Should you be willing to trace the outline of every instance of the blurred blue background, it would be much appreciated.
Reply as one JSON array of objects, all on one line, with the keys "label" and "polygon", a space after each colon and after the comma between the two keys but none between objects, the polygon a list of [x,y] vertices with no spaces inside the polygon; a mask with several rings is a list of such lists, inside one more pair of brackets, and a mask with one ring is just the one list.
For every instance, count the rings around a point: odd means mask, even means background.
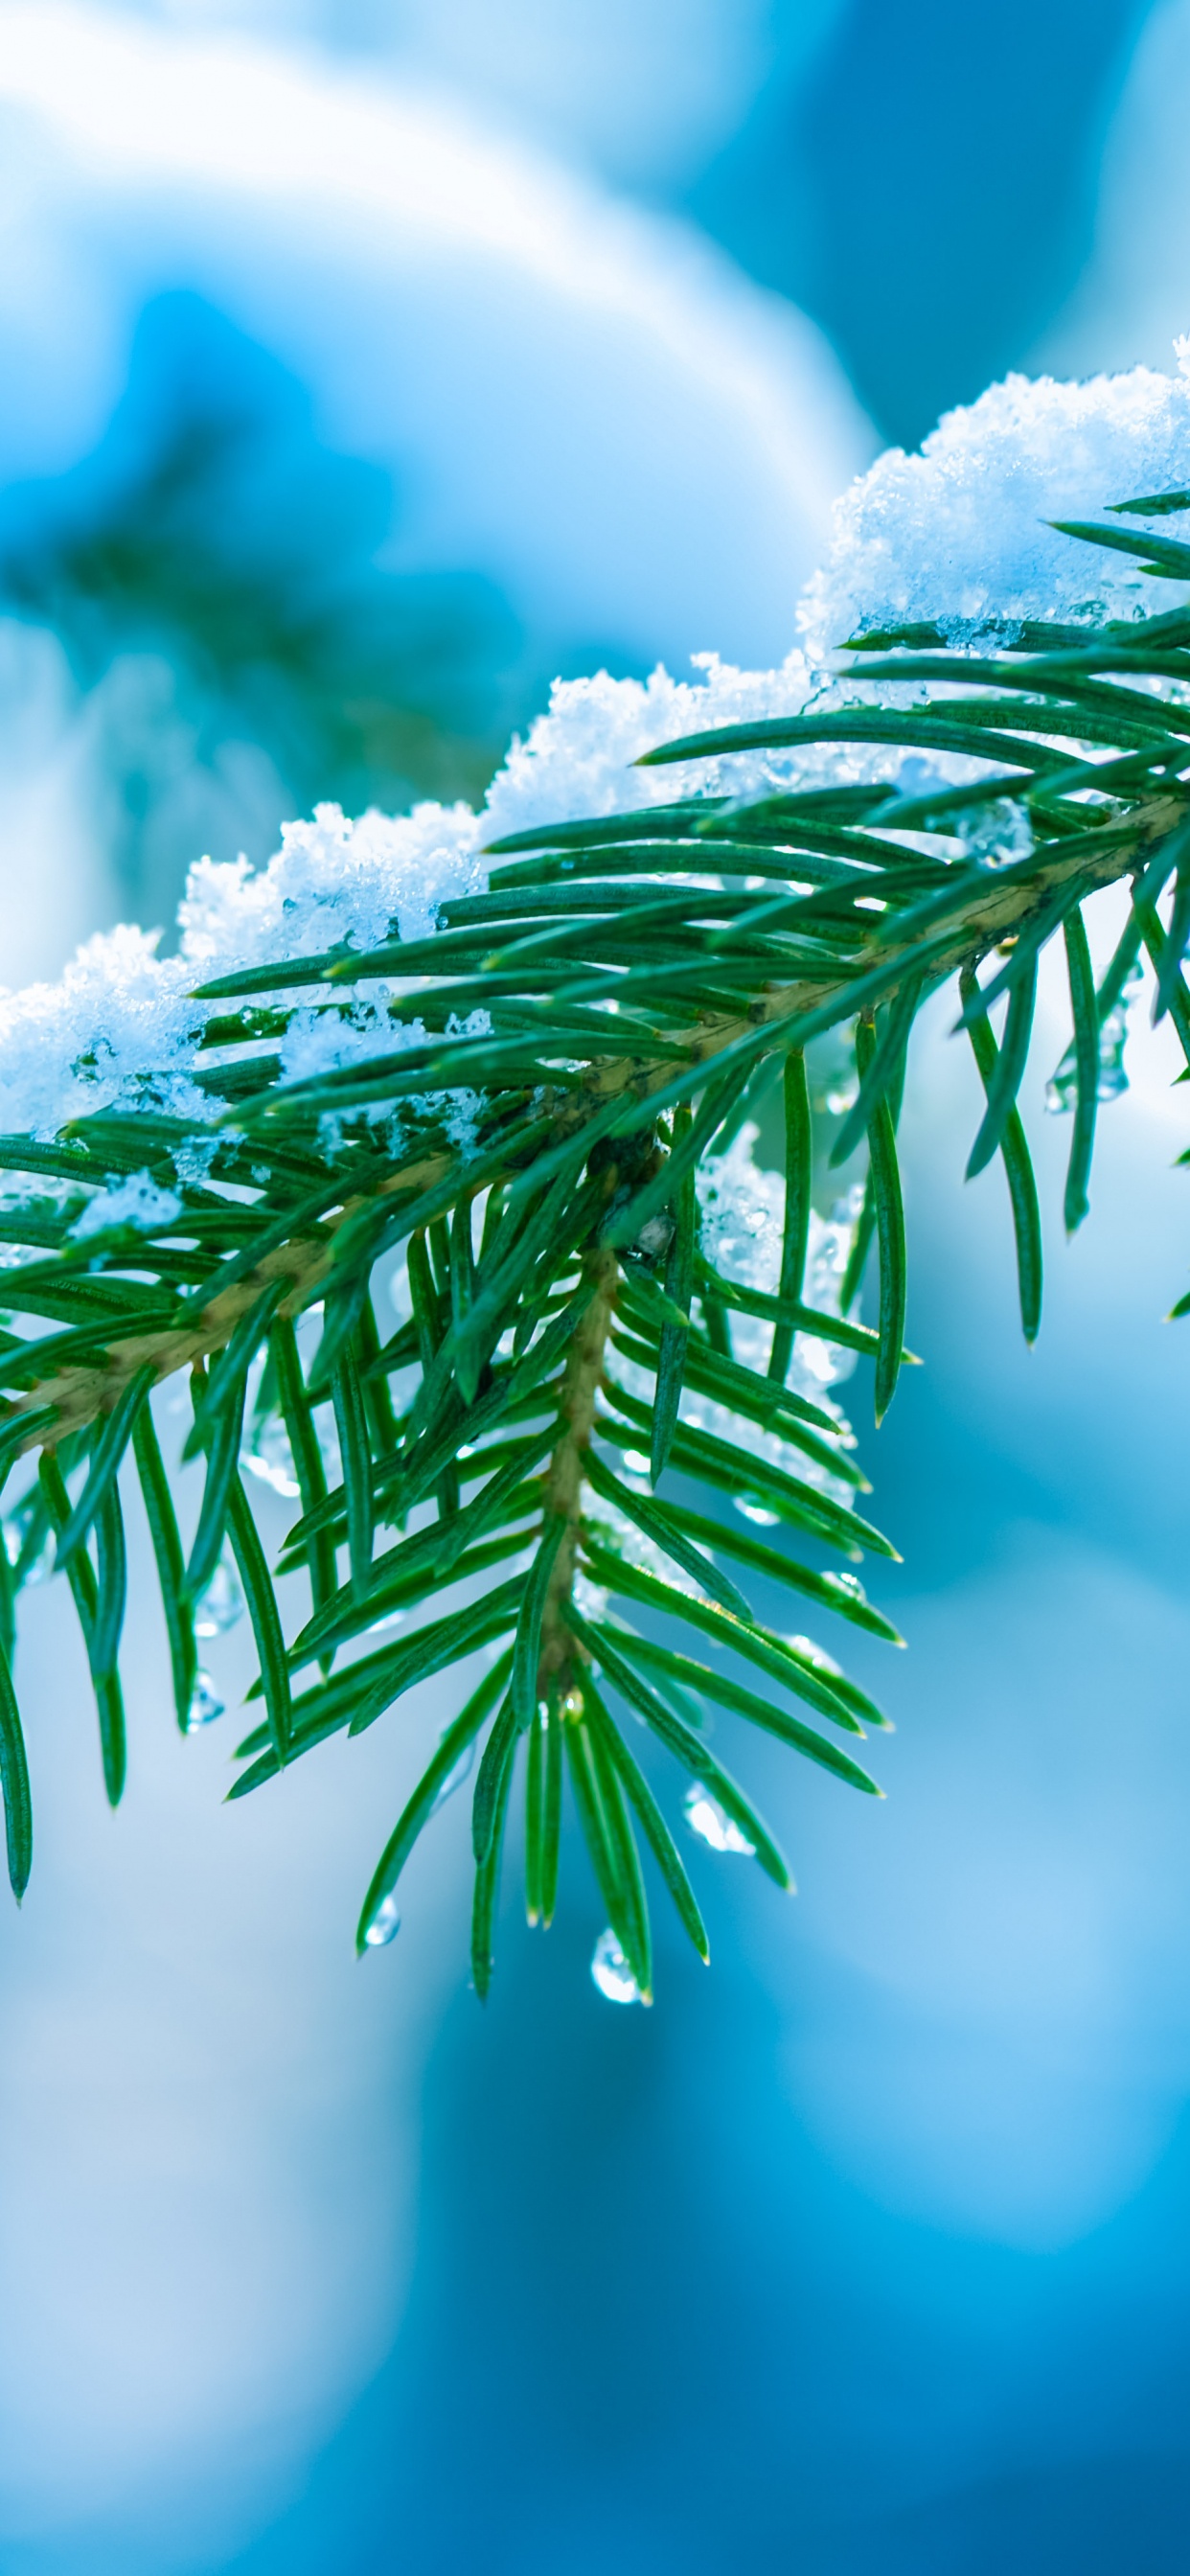
[{"label": "blurred blue background", "polygon": [[[1180,2572],[1190,2543],[1190,1622],[1181,1469],[1190,1423],[1183,1341],[1158,1321],[1186,1281],[1184,1122],[1167,1055],[1132,1040],[1133,1090],[1105,1116],[1092,1223],[1068,1250],[1057,1220],[1066,1135],[1040,1098],[1065,1036],[1060,989],[1045,991],[1027,1101],[1048,1218],[1049,1306],[1038,1350],[1019,1344],[998,1177],[958,1186],[976,1104],[940,1017],[921,1034],[907,1113],[914,1346],[924,1353],[877,1444],[852,1391],[878,1511],[906,1559],[877,1589],[911,1644],[848,1657],[897,1718],[878,1809],[749,1746],[746,1773],[793,1855],[802,1894],[788,1907],[738,1859],[701,1860],[715,1966],[707,1978],[661,1927],[656,2010],[612,2011],[586,1975],[599,1910],[577,1857],[550,1941],[525,1934],[510,1868],[497,1980],[485,2015],[465,1988],[466,1818],[456,1800],[410,1871],[401,1940],[357,1970],[348,1949],[359,1891],[443,1708],[429,1688],[406,1720],[224,1813],[225,1745],[170,1737],[156,1627],[137,1632],[129,1800],[111,1821],[53,1594],[35,1595],[26,1655],[40,1824],[36,1877],[0,1948],[0,2562],[16,2576],[357,2576],[470,2568],[575,2576],[774,2566],[816,2576],[991,2576],[992,2569]],[[636,672],[708,647],[755,665],[781,657],[837,491],[868,458],[1011,367],[1168,364],[1190,317],[1190,6],[1091,0],[374,0],[102,8],[0,4],[0,845],[8,983],[56,970],[79,935],[129,913],[165,923],[198,852],[266,858],[287,812],[475,793],[558,669]],[[210,1652],[229,1699],[247,1670],[238,1631]]]}]

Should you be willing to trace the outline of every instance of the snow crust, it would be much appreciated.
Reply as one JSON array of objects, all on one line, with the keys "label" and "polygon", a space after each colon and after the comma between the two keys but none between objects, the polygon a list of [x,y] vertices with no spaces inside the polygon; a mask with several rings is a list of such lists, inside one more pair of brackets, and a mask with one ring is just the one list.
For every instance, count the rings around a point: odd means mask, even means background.
[{"label": "snow crust", "polygon": [[810,582],[799,618],[809,659],[821,662],[850,636],[897,622],[933,620],[957,633],[1030,620],[1103,619],[1174,607],[1185,590],[1141,574],[1126,556],[1073,543],[1045,523],[1055,519],[1102,520],[1110,505],[1190,485],[1190,343],[1178,342],[1175,377],[1146,368],[1074,383],[1014,375],[988,389],[973,405],[946,414],[917,454],[887,450],[836,505],[834,537],[827,564]]},{"label": "snow crust", "polygon": [[[191,997],[193,985],[255,964],[310,956],[346,942],[362,951],[395,934],[404,944],[432,934],[445,901],[483,890],[490,841],[551,822],[667,804],[682,797],[897,772],[910,787],[929,763],[863,747],[820,745],[641,770],[630,766],[643,751],[684,734],[856,700],[857,684],[829,668],[832,647],[849,632],[899,619],[936,619],[961,638],[1027,617],[1089,620],[1178,604],[1185,588],[1136,573],[1128,558],[1061,539],[1043,523],[1054,516],[1098,517],[1108,502],[1190,483],[1190,358],[1184,344],[1176,377],[1144,370],[1074,385],[1014,377],[943,420],[917,456],[891,450],[838,503],[832,554],[800,604],[801,641],[775,671],[743,671],[706,654],[686,680],[658,668],[646,682],[596,677],[555,684],[548,711],[512,746],[478,814],[461,804],[350,819],[332,804],[283,829],[281,848],[264,870],[201,859],[191,871],[179,916],[179,953],[162,960],[158,935],[126,925],[86,943],[58,982],[0,996],[0,1134],[53,1137],[71,1120],[113,1106],[161,1109],[203,1129],[220,1109],[193,1081],[206,1008]],[[283,1049],[282,1074],[295,1080],[424,1038],[414,999],[394,1022],[375,983],[366,998],[320,1015],[302,1002]],[[459,1035],[482,1037],[486,1015],[476,1014]],[[474,1115],[473,1095],[461,1115],[461,1136]]]}]

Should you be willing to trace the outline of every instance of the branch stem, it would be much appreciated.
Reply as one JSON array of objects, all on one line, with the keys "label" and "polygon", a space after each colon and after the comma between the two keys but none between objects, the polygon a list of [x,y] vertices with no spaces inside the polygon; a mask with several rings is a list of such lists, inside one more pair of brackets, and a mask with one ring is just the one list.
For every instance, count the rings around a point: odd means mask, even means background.
[{"label": "branch stem", "polygon": [[[97,1364],[82,1363],[35,1382],[0,1407],[0,1424],[25,1412],[38,1419],[21,1448],[53,1448],[69,1434],[112,1411],[133,1375],[150,1364],[158,1381],[219,1351],[266,1288],[280,1277],[288,1284],[276,1311],[283,1319],[296,1317],[331,1271],[336,1231],[367,1202],[351,1196],[309,1233],[278,1246],[188,1322],[144,1335],[113,1338]],[[977,961],[994,945],[1015,934],[1031,911],[1076,877],[1088,893],[1136,869],[1149,846],[1185,816],[1184,801],[1159,795],[1096,830],[1097,847],[1059,852],[1041,881],[993,876],[972,890],[973,900],[939,942],[928,966],[931,984]],[[743,1015],[709,1012],[683,1034],[692,1066],[706,1064],[746,1037],[818,1014],[865,966],[862,954],[840,974],[765,986]],[[554,1460],[560,1508],[577,1523],[581,1450],[589,1439],[591,1414],[618,1271],[613,1253],[596,1256],[599,1287],[576,1343],[566,1387],[574,1418]],[[663,1090],[674,1074],[672,1052],[660,1061],[627,1054],[594,1067],[580,1088],[544,1105],[560,1135],[581,1126],[601,1104],[619,1093],[634,1092],[643,1101]],[[389,1175],[380,1186],[380,1197],[438,1186],[450,1170],[451,1155],[441,1153]],[[920,938],[890,944],[880,998],[887,1005],[907,978],[921,975]],[[573,1573],[574,1539],[562,1546],[554,1578],[558,1600],[565,1597]],[[550,1627],[551,1651],[562,1662],[569,1653]],[[55,1409],[51,1428],[45,1426],[45,1407]]]},{"label": "branch stem", "polygon": [[562,1615],[573,1589],[586,1459],[594,1426],[596,1396],[602,1377],[606,1345],[620,1281],[620,1264],[614,1251],[604,1245],[590,1259],[587,1276],[594,1281],[594,1291],[570,1346],[559,1407],[564,1425],[550,1462],[545,1489],[545,1517],[560,1516],[567,1525],[553,1565],[543,1616],[538,1681],[539,1696],[549,1697],[564,1688],[577,1650],[574,1638]]}]

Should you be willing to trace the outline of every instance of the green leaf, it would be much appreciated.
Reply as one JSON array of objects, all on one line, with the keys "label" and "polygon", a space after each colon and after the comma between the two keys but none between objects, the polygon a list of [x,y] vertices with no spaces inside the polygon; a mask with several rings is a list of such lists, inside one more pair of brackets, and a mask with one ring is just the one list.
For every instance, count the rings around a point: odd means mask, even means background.
[{"label": "green leaf", "polygon": [[561,1515],[554,1515],[546,1522],[525,1587],[518,1621],[510,1696],[510,1704],[517,1727],[524,1732],[535,1713],[538,1700],[538,1674],[541,1657],[543,1619],[559,1549],[569,1533],[569,1525]]},{"label": "green leaf", "polygon": [[[675,1468],[696,1475],[739,1498],[754,1494],[773,1506],[784,1520],[810,1530],[853,1555],[862,1548],[896,1559],[897,1551],[863,1516],[756,1452],[751,1453],[713,1434],[682,1423],[673,1443],[672,1462]],[[607,1400],[632,1426],[647,1427],[648,1410],[616,1381],[606,1374],[603,1390]],[[599,1437],[618,1441],[619,1429],[608,1415],[597,1416]]]},{"label": "green leaf", "polygon": [[595,1492],[621,1512],[735,1618],[752,1621],[751,1607],[730,1579],[720,1571],[698,1546],[692,1544],[665,1507],[632,1491],[613,1474],[593,1450],[586,1459],[586,1477]]},{"label": "green leaf", "polygon": [[184,1557],[168,1480],[157,1437],[150,1404],[145,1403],[137,1414],[132,1436],[146,1518],[155,1557],[169,1649],[176,1719],[180,1731],[187,1732],[197,1673],[197,1661],[192,1606],[184,1591]]},{"label": "green leaf", "polygon": [[272,1281],[249,1311],[240,1319],[220,1357],[203,1384],[201,1413],[196,1409],[195,1420],[182,1453],[188,1460],[210,1445],[211,1429],[225,1412],[238,1423],[242,1420],[247,1372],[269,1329],[275,1309],[285,1291],[285,1280]]},{"label": "green leaf", "polygon": [[[905,1228],[893,1120],[887,1099],[882,1090],[876,1101],[868,1127],[871,1184],[874,1202],[880,1276],[879,1339],[875,1377],[875,1417],[879,1425],[896,1390],[903,1344],[906,1300]],[[873,1028],[862,1018],[856,1028],[856,1058],[862,1086],[866,1075],[875,1068],[879,1050]]]},{"label": "green leaf", "polygon": [[1158,569],[1167,576],[1182,580],[1190,579],[1190,547],[1147,531],[1134,533],[1104,527],[1094,523],[1074,521],[1049,523],[1058,532],[1107,549],[1115,549],[1135,557],[1143,558],[1142,569]]},{"label": "green leaf", "polygon": [[84,1489],[56,1546],[56,1564],[61,1570],[87,1537],[106,1494],[112,1486],[141,1409],[146,1402],[157,1373],[154,1365],[149,1364],[133,1374],[104,1423],[92,1454],[92,1462]]},{"label": "green leaf", "polygon": [[785,1892],[793,1892],[793,1883],[784,1857],[756,1811],[734,1780],[709,1752],[704,1740],[687,1728],[636,1670],[619,1644],[613,1645],[606,1629],[596,1633],[573,1607],[567,1607],[566,1621],[627,1704],[638,1712],[662,1742],[692,1776],[710,1789],[753,1845],[758,1864]]},{"label": "green leaf", "polygon": [[[86,1649],[95,1695],[106,1793],[113,1808],[120,1801],[126,1772],[126,1745],[123,1703],[116,1672],[97,1665],[95,1651],[99,1596],[95,1571],[85,1550],[72,1556],[66,1571]],[[43,1451],[37,1472],[54,1536],[66,1528],[70,1515],[69,1497],[60,1461],[52,1451]],[[118,1560],[111,1567],[111,1576],[118,1578]]]},{"label": "green leaf", "polygon": [[350,1363],[352,1342],[357,1339],[369,1286],[370,1255],[378,1255],[390,1219],[387,1209],[368,1211],[362,1257],[358,1252],[355,1266],[349,1269],[340,1243],[336,1241],[334,1267],[325,1288],[323,1330],[310,1369],[310,1388],[315,1398],[333,1394],[344,1366]]},{"label": "green leaf", "polygon": [[716,1521],[667,1499],[663,1507],[668,1522],[693,1538],[700,1546],[724,1553],[770,1580],[797,1591],[883,1640],[898,1646],[905,1643],[893,1623],[869,1603],[854,1577],[829,1571],[817,1572],[778,1551],[732,1518]]},{"label": "green leaf", "polygon": [[97,1560],[97,1602],[91,1642],[92,1669],[97,1679],[108,1679],[115,1672],[126,1604],[127,1588],[126,1546],[118,1489],[114,1482],[109,1482],[102,1498],[96,1518]]},{"label": "green leaf", "polygon": [[[1014,1106],[1006,1120],[1000,1148],[1008,1182],[1015,1238],[1021,1318],[1026,1341],[1032,1346],[1039,1329],[1042,1302],[1043,1262],[1040,1216],[1035,1178],[1020,1115]],[[968,1021],[968,1033],[986,1094],[990,1095],[996,1076],[998,1053],[995,1037],[986,1016]],[[973,970],[967,970],[960,979],[961,996],[975,981]]]},{"label": "green leaf", "polygon": [[29,1877],[32,1858],[32,1815],[29,1777],[22,1727],[7,1654],[0,1645],[0,1784],[4,1807],[8,1873],[13,1894],[20,1905]]},{"label": "green leaf", "polygon": [[[2,1526],[0,1526],[0,1645],[11,1666],[15,1654],[17,1586],[15,1568],[10,1560]],[[3,1470],[0,1470],[0,1485],[3,1481]]]},{"label": "green leaf", "polygon": [[590,1679],[584,1682],[584,1700],[590,1729],[618,1773],[654,1855],[681,1922],[699,1956],[708,1965],[710,1955],[707,1934],[686,1869],[648,1783]]},{"label": "green leaf", "polygon": [[[840,1444],[844,1435],[839,1422],[768,1376],[763,1377],[710,1346],[710,1338],[690,1334],[685,1377],[691,1392],[707,1394],[745,1420],[756,1423],[802,1449],[831,1476],[864,1490],[869,1488],[862,1470]],[[610,1339],[616,1352],[647,1370],[655,1367],[656,1345],[613,1326]],[[824,1439],[810,1425],[818,1423],[829,1436]]]},{"label": "green leaf", "polygon": [[[1169,984],[1167,1007],[1188,1065],[1190,1065],[1190,998],[1180,971]],[[1139,907],[1145,948],[1156,972],[1160,974],[1166,958],[1167,940],[1155,907],[1143,905]]]},{"label": "green leaf", "polygon": [[759,1624],[735,1620],[717,1606],[681,1591],[642,1569],[634,1568],[584,1538],[584,1549],[593,1579],[614,1594],[679,1619],[713,1639],[720,1648],[736,1652],[848,1733],[862,1736],[863,1728],[833,1681],[787,1642]]},{"label": "green leaf", "polygon": [[576,1729],[568,1721],[566,1739],[570,1745],[581,1730],[587,1737],[602,1817],[609,1833],[623,1895],[623,1934],[615,1916],[611,1922],[638,1985],[641,2002],[648,2007],[653,2001],[652,1937],[647,1898],[636,1837],[619,1772],[599,1727],[591,1725],[585,1687],[583,1693],[584,1716]]},{"label": "green leaf", "polygon": [[1064,1200],[1064,1216],[1067,1233],[1072,1234],[1088,1214],[1088,1183],[1094,1147],[1099,1075],[1099,1025],[1094,976],[1082,910],[1076,907],[1063,923],[1072,1011],[1077,1079],[1077,1097]]},{"label": "green leaf", "polygon": [[57,1418],[54,1405],[44,1405],[14,1414],[0,1426],[0,1467],[6,1472],[15,1457],[29,1445],[34,1445],[52,1432]]},{"label": "green leaf", "polygon": [[1037,953],[1034,947],[1012,989],[1003,1040],[987,1094],[987,1108],[967,1164],[966,1177],[971,1180],[986,1166],[1000,1146],[1023,1078],[1033,1023],[1037,977]]},{"label": "green leaf", "polygon": [[903,1078],[903,1061],[909,1037],[922,994],[922,978],[910,974],[896,993],[887,1011],[879,1040],[869,1047],[860,1039],[860,1029],[873,1033],[864,1019],[857,1024],[857,1065],[861,1048],[867,1059],[856,1098],[834,1142],[829,1159],[832,1169],[846,1161],[864,1133],[870,1130],[878,1104],[895,1082],[898,1108]]},{"label": "green leaf", "polygon": [[456,1719],[447,1727],[434,1754],[414,1789],[378,1862],[362,1906],[356,1933],[357,1954],[362,1955],[368,1944],[368,1931],[381,1907],[396,1886],[406,1862],[434,1810],[440,1791],[505,1689],[511,1669],[512,1649],[506,1649],[482,1678]]},{"label": "green leaf", "polygon": [[112,1672],[93,1679],[100,1732],[101,1752],[105,1791],[110,1805],[114,1808],[120,1803],[126,1778],[127,1761],[126,1726],[121,1687],[117,1673]]},{"label": "green leaf", "polygon": [[500,1804],[517,1742],[522,1731],[510,1692],[504,1699],[486,1744],[477,1775],[472,1804],[472,1840],[475,1859],[481,1865],[488,1856],[500,1809]]},{"label": "green leaf", "polygon": [[[674,1205],[674,1229],[667,1255],[664,1293],[684,1321],[662,1323],[656,1371],[656,1386],[651,1442],[651,1475],[654,1486],[666,1467],[677,1423],[689,1342],[688,1320],[692,1290],[697,1207],[695,1175],[692,1167],[679,1180]],[[692,1127],[692,1112],[687,1105],[674,1111],[672,1150],[679,1153],[685,1148]]]},{"label": "green leaf", "polygon": [[[544,1704],[535,1711],[528,1730],[525,1811],[525,1889],[527,1921],[532,1928],[541,1921],[542,1907],[541,1886],[543,1853],[546,1756],[545,1747],[551,1713]],[[554,1724],[560,1722],[555,1711]]]},{"label": "green leaf", "polygon": [[249,1611],[260,1664],[260,1674],[273,1749],[279,1766],[283,1766],[288,1755],[292,1715],[288,1664],[281,1621],[265,1555],[250,1506],[238,1474],[233,1474],[227,1497],[227,1527]]},{"label": "green leaf", "polygon": [[876,1229],[876,1199],[872,1176],[869,1169],[859,1217],[857,1221],[839,1293],[840,1310],[844,1315],[848,1314],[862,1288],[869,1254]]},{"label": "green leaf", "polygon": [[184,1578],[184,1593],[192,1603],[200,1597],[212,1579],[222,1551],[232,1483],[236,1478],[241,1442],[245,1390],[243,1374],[229,1385],[225,1403],[211,1424],[207,1416],[201,1383],[195,1374],[191,1389],[195,1410],[195,1428],[207,1450],[208,1466],[199,1518]]},{"label": "green leaf", "polygon": [[[443,1594],[457,1583],[469,1583],[477,1576],[524,1554],[533,1544],[535,1529],[524,1526],[508,1530],[465,1550],[444,1577],[436,1580],[432,1560],[423,1551],[416,1566],[401,1580],[396,1569],[407,1550],[399,1547],[377,1562],[377,1571],[393,1560],[394,1572],[365,1596],[356,1596],[349,1587],[309,1623],[289,1649],[289,1666],[293,1673],[316,1658],[321,1662],[338,1647],[383,1625],[395,1613],[418,1608],[428,1601],[438,1604]],[[539,1522],[540,1494],[534,1490],[525,1503],[523,1516]],[[433,1525],[418,1536],[433,1541],[438,1529]],[[417,1540],[405,1544],[416,1551]]]},{"label": "green leaf", "polygon": [[[799,1302],[788,1308],[780,1299],[721,1276],[700,1259],[695,1264],[700,1297],[709,1294],[728,1307],[775,1322],[789,1321],[796,1331],[802,1331],[818,1339],[875,1358],[879,1345],[877,1333],[842,1316],[832,1315]],[[912,1352],[902,1350],[902,1364],[917,1364]]]},{"label": "green leaf", "polygon": [[495,1908],[497,1899],[504,1830],[516,1748],[517,1736],[515,1728],[504,1742],[502,1768],[493,1788],[490,1822],[484,1855],[476,1870],[472,1920],[471,1957],[473,1981],[479,1999],[486,2002],[494,1963],[493,1934]]},{"label": "green leaf", "polygon": [[[801,1301],[809,1235],[813,1170],[813,1141],[810,1097],[803,1048],[793,1046],[785,1054],[783,1069],[785,1164],[785,1204],[778,1302],[787,1309]],[[786,1321],[775,1325],[768,1374],[784,1388],[793,1352],[794,1327]]]},{"label": "green leaf", "polygon": [[373,1539],[372,1466],[362,1390],[354,1353],[349,1346],[344,1348],[330,1383],[343,1468],[352,1588],[359,1599],[367,1592],[371,1574]]},{"label": "green leaf", "polygon": [[[345,1727],[354,1735],[365,1731],[406,1691],[514,1628],[525,1578],[519,1575],[452,1616],[437,1620],[375,1654],[364,1657],[295,1701],[288,1757],[295,1758]],[[254,1730],[237,1749],[240,1756],[259,1756],[227,1793],[234,1799],[249,1793],[277,1774],[280,1767],[266,1727]],[[259,1685],[254,1685],[249,1697],[258,1696]]]},{"label": "green leaf", "polygon": [[[270,1332],[270,1346],[276,1369],[277,1387],[305,1518],[309,1518],[326,1499],[327,1488],[320,1444],[302,1374],[295,1330],[290,1320],[277,1318]],[[313,1531],[305,1549],[314,1609],[316,1615],[335,1593],[337,1580],[334,1542],[325,1530]]]},{"label": "green leaf", "polygon": [[[1000,760],[1029,771],[1045,764],[1045,757],[1014,734],[972,721],[975,711],[970,702],[954,701],[956,713],[914,709],[902,710],[863,706],[832,713],[759,720],[674,739],[638,757],[637,766],[653,766],[701,758],[717,758],[740,751],[777,750],[830,741],[903,746]],[[1019,723],[1019,713],[1005,705],[996,710],[1006,727]]]},{"label": "green leaf", "polygon": [[1183,855],[1178,861],[1173,902],[1153,1008],[1153,1022],[1156,1026],[1166,1014],[1180,978],[1180,971],[1190,933],[1190,855]]},{"label": "green leaf", "polygon": [[1190,507],[1190,493],[1178,487],[1156,494],[1123,503],[1106,505],[1114,515],[1131,514],[1146,516],[1155,516],[1180,511]]},{"label": "green leaf", "polygon": [[646,1903],[637,1855],[619,1781],[608,1760],[600,1761],[597,1743],[583,1716],[569,1716],[565,1722],[564,1741],[574,1798],[584,1838],[607,1916],[645,2004],[652,2001],[651,1950]]},{"label": "green leaf", "polygon": [[686,1693],[694,1691],[770,1734],[792,1750],[808,1758],[851,1787],[880,1798],[883,1794],[874,1779],[853,1757],[798,1719],[735,1681],[717,1666],[706,1666],[676,1650],[618,1627],[613,1631],[592,1620],[591,1633],[597,1637],[610,1636],[614,1651],[624,1654],[636,1666],[644,1665]]},{"label": "green leaf", "polygon": [[541,1924],[546,1929],[552,1923],[556,1906],[559,1872],[561,1832],[563,1772],[563,1724],[560,1711],[556,1709],[550,1711],[545,1735],[540,1874]]}]

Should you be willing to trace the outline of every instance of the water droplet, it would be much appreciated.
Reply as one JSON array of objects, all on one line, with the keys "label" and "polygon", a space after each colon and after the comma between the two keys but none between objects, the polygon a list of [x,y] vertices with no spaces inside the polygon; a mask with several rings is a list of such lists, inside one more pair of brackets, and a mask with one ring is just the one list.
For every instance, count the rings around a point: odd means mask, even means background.
[{"label": "water droplet", "polygon": [[[28,1533],[28,1518],[23,1503],[9,1516],[4,1517],[2,1525],[4,1550],[10,1566],[16,1567]],[[25,1586],[35,1585],[45,1581],[53,1570],[53,1547],[52,1534],[47,1530],[37,1554],[29,1563],[23,1579]]]},{"label": "water droplet", "polygon": [[286,1500],[299,1496],[300,1488],[294,1470],[292,1451],[283,1424],[274,1417],[254,1427],[250,1446],[241,1451],[242,1462],[248,1470]]},{"label": "water droplet", "polygon": [[591,1962],[591,1976],[602,1995],[611,2002],[622,2005],[634,2004],[642,2000],[640,1990],[614,1933],[610,1928],[604,1930],[597,1940]]},{"label": "water droplet", "polygon": [[1100,1030],[1097,1096],[1100,1101],[1109,1101],[1128,1089],[1128,1077],[1124,1063],[1124,1050],[1128,1034],[1128,1014],[1125,1006],[1121,1006],[1106,1018]]},{"label": "water droplet", "polygon": [[364,1937],[366,1946],[373,1947],[386,1946],[394,1939],[400,1928],[401,1919],[395,1894],[391,1891],[382,1901],[368,1925]]},{"label": "water droplet", "polygon": [[437,1813],[464,1783],[470,1775],[475,1759],[475,1745],[473,1741],[465,1747],[437,1791],[430,1813]]},{"label": "water droplet", "polygon": [[1044,1105],[1047,1112],[1055,1115],[1065,1114],[1072,1111],[1077,1097],[1077,1077],[1073,1059],[1065,1057],[1054,1075],[1047,1081],[1044,1098]]},{"label": "water droplet", "polygon": [[748,1521],[761,1527],[772,1527],[778,1524],[780,1516],[752,1494],[733,1497],[734,1508]]},{"label": "water droplet", "polygon": [[224,1714],[224,1703],[219,1699],[211,1677],[201,1668],[196,1675],[195,1685],[187,1716],[186,1733],[196,1732]]},{"label": "water droplet", "polygon": [[[1117,1006],[1105,1017],[1099,1032],[1099,1067],[1096,1096],[1100,1102],[1108,1102],[1118,1097],[1130,1087],[1124,1060],[1124,1052],[1130,1028],[1130,1002],[1144,980],[1143,968],[1136,961],[1126,978]],[[1052,1115],[1072,1112],[1077,1099],[1077,1075],[1073,1046],[1067,1050],[1046,1088],[1045,1107]]]},{"label": "water droplet", "polygon": [[210,1583],[196,1605],[194,1625],[196,1636],[207,1638],[226,1632],[236,1624],[243,1615],[245,1607],[244,1596],[234,1568],[226,1559],[221,1560]]},{"label": "water droplet", "polygon": [[839,1676],[842,1668],[827,1652],[805,1634],[790,1634],[786,1640],[791,1649],[818,1670],[828,1675]]},{"label": "water droplet", "polygon": [[866,1594],[862,1583],[858,1577],[846,1572],[828,1572],[823,1578],[826,1583],[836,1590],[861,1603],[866,1603]]},{"label": "water droplet", "polygon": [[699,1782],[693,1782],[686,1792],[683,1804],[687,1823],[691,1831],[717,1852],[753,1856],[756,1849],[714,1796]]}]

